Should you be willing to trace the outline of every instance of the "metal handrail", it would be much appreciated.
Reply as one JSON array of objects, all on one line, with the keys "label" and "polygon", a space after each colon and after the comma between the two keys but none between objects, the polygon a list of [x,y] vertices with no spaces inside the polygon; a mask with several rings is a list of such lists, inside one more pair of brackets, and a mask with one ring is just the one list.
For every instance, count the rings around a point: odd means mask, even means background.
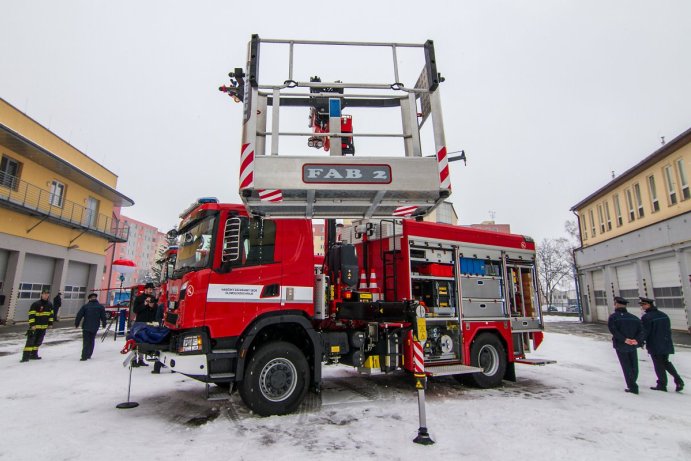
[{"label": "metal handrail", "polygon": [[103,214],[96,214],[88,208],[58,196],[46,190],[4,172],[0,172],[0,203],[5,202],[24,209],[30,210],[43,216],[85,231],[103,234],[108,238],[112,238],[119,241],[127,241],[129,233],[129,226],[120,226],[120,221]]}]

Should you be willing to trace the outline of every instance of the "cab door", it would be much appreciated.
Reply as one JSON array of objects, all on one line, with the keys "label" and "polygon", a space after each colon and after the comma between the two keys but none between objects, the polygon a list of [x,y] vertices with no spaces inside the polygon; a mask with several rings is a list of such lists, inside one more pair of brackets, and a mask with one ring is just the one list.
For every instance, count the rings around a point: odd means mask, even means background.
[{"label": "cab door", "polygon": [[207,296],[206,321],[214,338],[239,336],[252,321],[263,314],[281,309],[282,300],[281,296],[282,264],[280,255],[276,250],[276,240],[277,226],[275,221],[266,219],[228,216],[220,224],[219,230],[223,238],[219,240],[218,261],[210,275]]}]

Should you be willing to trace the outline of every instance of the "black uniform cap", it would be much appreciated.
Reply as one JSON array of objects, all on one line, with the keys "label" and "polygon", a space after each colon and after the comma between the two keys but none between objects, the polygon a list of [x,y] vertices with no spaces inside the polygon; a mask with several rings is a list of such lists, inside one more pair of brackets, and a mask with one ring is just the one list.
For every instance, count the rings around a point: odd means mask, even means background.
[{"label": "black uniform cap", "polygon": [[624,298],[617,296],[618,297],[614,297],[614,302],[620,304],[627,305],[629,302]]},{"label": "black uniform cap", "polygon": [[641,304],[644,303],[654,305],[654,299],[642,297],[639,297],[640,302]]}]

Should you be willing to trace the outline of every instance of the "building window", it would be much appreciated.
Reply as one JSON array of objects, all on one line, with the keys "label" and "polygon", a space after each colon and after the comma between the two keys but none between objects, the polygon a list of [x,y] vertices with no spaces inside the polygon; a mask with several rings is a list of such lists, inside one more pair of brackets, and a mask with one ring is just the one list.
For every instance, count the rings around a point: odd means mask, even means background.
[{"label": "building window", "polygon": [[609,202],[605,200],[604,205],[605,217],[606,221],[607,231],[612,230],[612,224],[610,211],[609,206]]},{"label": "building window", "polygon": [[674,308],[684,308],[684,299],[681,286],[676,287],[669,287],[653,288],[653,292],[656,305],[661,308],[669,309]]},{"label": "building window", "polygon": [[630,189],[627,189],[625,193],[626,193],[626,199],[628,211],[628,221],[631,222],[635,220],[635,213],[632,194]]},{"label": "building window", "polygon": [[644,217],[644,212],[642,196],[640,186],[637,182],[633,187],[636,201],[636,205],[639,219]]},{"label": "building window", "polygon": [[648,184],[651,203],[652,212],[654,213],[660,210],[659,200],[658,199],[656,189],[655,179],[654,175],[648,176]]},{"label": "building window", "polygon": [[53,180],[51,184],[50,197],[50,205],[62,208],[65,194],[65,185],[57,180]]},{"label": "building window", "polygon": [[584,241],[588,239],[587,226],[586,217],[587,216],[583,215],[581,221],[582,232],[582,236]]},{"label": "building window", "polygon": [[603,208],[601,204],[597,206],[598,216],[598,223],[600,228],[600,232],[601,234],[605,232],[605,227],[603,215]]},{"label": "building window", "polygon": [[596,235],[596,231],[594,215],[594,213],[592,207],[589,211],[589,215],[591,227],[591,234],[594,238]]},{"label": "building window", "polygon": [[678,202],[674,178],[674,174],[671,165],[664,166],[664,173],[667,190],[669,203],[670,206],[674,205]]},{"label": "building window", "polygon": [[42,291],[46,290],[50,291],[51,285],[38,283],[33,283],[23,282],[19,284],[18,299],[39,299]]},{"label": "building window", "polygon": [[623,221],[620,203],[619,197],[618,193],[613,196],[614,207],[617,224],[618,227],[623,225]]},{"label": "building window", "polygon": [[72,286],[65,286],[63,294],[64,299],[85,299],[86,295],[86,287]]},{"label": "building window", "polygon": [[96,227],[98,220],[98,213],[100,202],[93,197],[88,197],[86,204],[86,208],[84,214],[83,224],[88,227]]},{"label": "building window", "polygon": [[685,163],[683,158],[676,161],[680,181],[682,201],[691,198],[691,190],[690,192],[688,177],[685,170]]},{"label": "building window", "polygon": [[21,171],[21,165],[22,164],[4,155],[0,161],[0,186],[1,186],[17,190]]},{"label": "building window", "polygon": [[599,306],[606,306],[607,304],[606,291],[602,290],[594,290],[595,304]]},{"label": "building window", "polygon": [[620,289],[619,292],[619,296],[620,296],[628,300],[631,305],[635,304],[638,302],[638,298],[639,294],[637,287],[636,289]]}]

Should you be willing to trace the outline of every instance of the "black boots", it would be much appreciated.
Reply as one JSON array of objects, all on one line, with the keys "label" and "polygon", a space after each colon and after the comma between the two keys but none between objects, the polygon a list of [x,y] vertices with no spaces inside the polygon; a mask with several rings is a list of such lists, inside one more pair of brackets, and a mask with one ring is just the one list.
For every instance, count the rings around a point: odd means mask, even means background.
[{"label": "black boots", "polygon": [[675,383],[676,385],[675,391],[677,392],[681,392],[683,390],[684,386],[684,382],[683,381],[679,381]]},{"label": "black boots", "polygon": [[38,356],[38,352],[37,351],[33,351],[31,352],[24,352],[20,361],[21,363],[26,362],[30,360],[40,360],[43,358]]}]

